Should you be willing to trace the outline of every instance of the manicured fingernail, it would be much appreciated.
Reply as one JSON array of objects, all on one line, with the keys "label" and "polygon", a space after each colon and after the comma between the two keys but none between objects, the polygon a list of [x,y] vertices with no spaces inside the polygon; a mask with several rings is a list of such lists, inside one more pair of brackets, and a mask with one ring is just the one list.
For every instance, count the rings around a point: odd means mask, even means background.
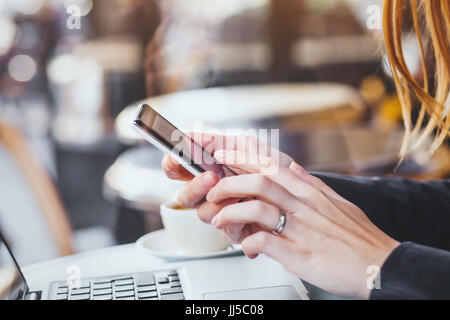
[{"label": "manicured fingernail", "polygon": [[207,188],[209,188],[215,185],[216,181],[215,175],[214,177],[213,174],[208,172],[203,176],[202,181],[203,185]]},{"label": "manicured fingernail", "polygon": [[217,150],[216,152],[215,150],[214,156],[216,159],[220,161],[224,159],[225,157],[225,150]]},{"label": "manicured fingernail", "polygon": [[166,175],[171,179],[176,179],[180,177],[181,176],[177,173],[179,172],[174,171],[166,167],[165,170]]},{"label": "manicured fingernail", "polygon": [[166,164],[169,166],[176,167],[180,164],[170,156],[166,156],[168,157],[165,159],[167,159]]},{"label": "manicured fingernail", "polygon": [[295,162],[294,161],[290,164],[289,168],[292,172],[301,178],[305,176],[307,173],[304,169],[304,168],[299,165]]},{"label": "manicured fingernail", "polygon": [[206,200],[209,202],[213,202],[214,200],[214,192],[212,192],[212,189],[206,196]]}]

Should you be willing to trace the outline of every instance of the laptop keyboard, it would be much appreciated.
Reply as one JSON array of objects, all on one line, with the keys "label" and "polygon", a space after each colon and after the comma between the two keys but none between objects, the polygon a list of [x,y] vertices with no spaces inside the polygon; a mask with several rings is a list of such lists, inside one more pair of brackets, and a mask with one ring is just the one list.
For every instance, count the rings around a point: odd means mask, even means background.
[{"label": "laptop keyboard", "polygon": [[176,270],[169,270],[167,271],[148,272],[112,277],[107,277],[87,279],[81,279],[77,287],[73,286],[69,286],[64,282],[57,283],[56,288],[56,300],[184,300],[184,296],[181,284]]}]

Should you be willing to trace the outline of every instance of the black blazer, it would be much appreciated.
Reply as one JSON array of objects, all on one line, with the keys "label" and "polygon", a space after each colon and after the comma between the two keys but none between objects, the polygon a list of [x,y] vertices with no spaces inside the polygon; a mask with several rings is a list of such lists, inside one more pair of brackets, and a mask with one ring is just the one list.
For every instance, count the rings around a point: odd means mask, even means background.
[{"label": "black blazer", "polygon": [[450,180],[440,181],[417,182],[404,179],[390,178],[363,178],[321,173],[313,173],[326,183],[342,196],[362,209],[373,223],[393,238],[402,243],[389,257],[381,268],[381,289],[373,289],[371,293],[371,299],[450,299]]}]

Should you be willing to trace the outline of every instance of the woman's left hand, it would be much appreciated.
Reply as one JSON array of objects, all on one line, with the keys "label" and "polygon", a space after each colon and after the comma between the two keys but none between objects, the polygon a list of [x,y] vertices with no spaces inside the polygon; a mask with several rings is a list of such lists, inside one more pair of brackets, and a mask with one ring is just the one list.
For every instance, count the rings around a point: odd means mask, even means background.
[{"label": "woman's left hand", "polygon": [[[218,160],[226,165],[249,173],[223,179],[207,193],[207,202],[218,204],[230,199],[251,199],[246,201],[225,206],[215,215],[211,222],[216,228],[224,230],[232,241],[242,243],[243,250],[248,257],[253,258],[262,253],[278,261],[289,271],[312,284],[336,294],[360,298],[369,298],[371,292],[368,279],[375,278],[367,271],[370,266],[380,268],[389,255],[400,244],[375,226],[360,209],[340,196],[319,179],[309,174],[294,161],[288,169],[280,166],[272,175],[264,175],[263,165],[248,163],[238,163],[237,159],[250,159],[241,151],[219,151],[214,155]],[[271,233],[275,228],[282,214],[286,214],[286,225],[282,233],[277,236]],[[270,158],[262,163],[270,166]]]}]

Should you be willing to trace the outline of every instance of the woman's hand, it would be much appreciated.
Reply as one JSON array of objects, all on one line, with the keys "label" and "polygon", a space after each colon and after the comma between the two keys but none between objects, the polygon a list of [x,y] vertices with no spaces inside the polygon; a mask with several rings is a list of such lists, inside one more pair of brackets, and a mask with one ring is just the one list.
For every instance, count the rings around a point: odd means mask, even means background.
[{"label": "woman's hand", "polygon": [[[229,199],[221,203],[209,203],[205,201],[206,194],[219,180],[217,176],[212,172],[206,172],[196,177],[190,173],[170,156],[166,156],[162,162],[162,166],[166,175],[171,179],[189,182],[178,192],[178,200],[179,204],[187,208],[196,208],[199,216],[205,223],[210,223],[212,218],[216,214],[227,204],[238,202],[240,199]],[[268,148],[265,144],[253,137],[247,136],[226,136],[210,134],[188,133],[191,138],[198,143],[208,151],[214,155],[217,150],[226,150],[242,151],[247,154],[250,152],[256,152],[265,158],[269,154],[271,159],[277,166],[288,167],[292,161],[292,158],[281,152],[272,148]],[[246,172],[236,169],[237,174]]]},{"label": "woman's hand", "polygon": [[[341,197],[319,179],[310,175],[298,165],[293,162],[288,169],[281,166],[276,174],[262,176],[260,164],[239,163],[235,160],[242,158],[238,153],[243,151],[222,151],[215,154],[218,160],[228,166],[249,173],[222,179],[207,193],[208,208],[213,208],[206,216],[212,217],[212,224],[219,229],[224,229],[231,239],[240,242],[246,255],[253,258],[262,253],[278,261],[288,270],[303,279],[317,286],[336,294],[360,298],[368,298],[370,294],[368,267],[375,266],[380,268],[389,255],[399,244],[376,227],[359,208]],[[278,237],[271,233],[278,223],[281,214],[285,214],[287,219],[284,231]],[[217,208],[226,201],[244,198],[253,200],[225,205],[215,214]]]}]

